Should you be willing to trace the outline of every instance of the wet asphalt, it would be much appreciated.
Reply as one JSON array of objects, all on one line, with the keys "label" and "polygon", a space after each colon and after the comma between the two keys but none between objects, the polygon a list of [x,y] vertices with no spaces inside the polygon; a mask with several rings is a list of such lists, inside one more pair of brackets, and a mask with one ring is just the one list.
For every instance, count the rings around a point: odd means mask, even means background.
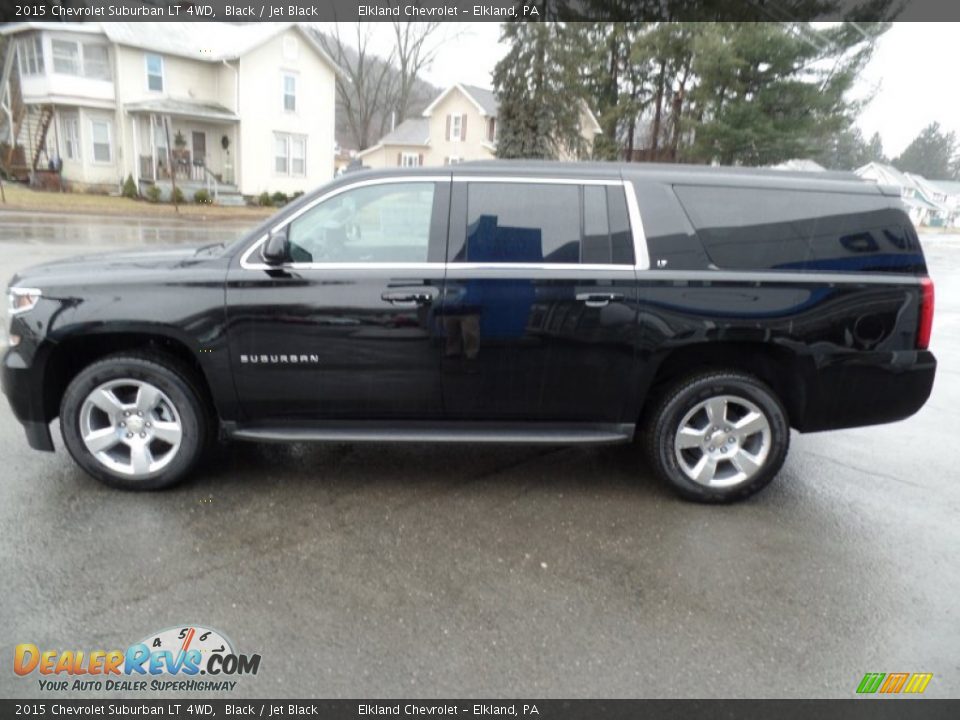
[{"label": "wet asphalt", "polygon": [[[955,698],[960,692],[960,281],[960,237],[925,237],[926,254],[938,293],[933,348],[941,364],[932,398],[921,412],[901,424],[794,437],[791,453],[778,480],[760,496],[731,507],[704,507],[680,501],[652,478],[631,446],[551,448],[406,445],[234,445],[220,449],[192,481],[164,493],[136,494],[108,490],[76,469],[58,441],[55,455],[30,451],[5,402],[0,402],[0,697],[38,697],[37,675],[22,679],[11,672],[13,645],[28,642],[52,649],[121,649],[164,627],[198,624],[221,630],[240,652],[262,655],[259,674],[241,679],[229,697],[851,697],[865,672],[933,672],[926,696]],[[0,213],[0,275],[54,256],[147,242],[154,231],[174,240],[220,240],[235,227],[140,223],[125,232],[112,219],[44,217],[41,231],[23,233],[29,219]]]}]

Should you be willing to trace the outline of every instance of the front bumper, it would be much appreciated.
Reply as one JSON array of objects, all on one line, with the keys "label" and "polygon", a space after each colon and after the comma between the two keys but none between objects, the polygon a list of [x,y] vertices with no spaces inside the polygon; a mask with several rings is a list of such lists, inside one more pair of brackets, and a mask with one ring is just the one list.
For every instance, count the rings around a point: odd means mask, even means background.
[{"label": "front bumper", "polygon": [[54,447],[48,421],[44,412],[42,383],[36,365],[29,365],[17,348],[8,348],[4,354],[0,376],[0,383],[15,416],[24,427],[28,443],[32,449],[53,452]]}]

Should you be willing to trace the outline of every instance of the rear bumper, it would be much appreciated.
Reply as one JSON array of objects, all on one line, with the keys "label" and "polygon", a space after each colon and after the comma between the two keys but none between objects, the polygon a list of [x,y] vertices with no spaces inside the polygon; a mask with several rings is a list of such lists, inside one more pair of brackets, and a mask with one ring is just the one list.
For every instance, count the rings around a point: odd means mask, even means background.
[{"label": "rear bumper", "polygon": [[21,355],[16,349],[10,348],[4,353],[0,378],[3,392],[6,396],[14,415],[24,427],[28,443],[32,449],[54,452],[54,447],[48,423],[44,417],[42,386],[37,379],[35,366],[28,366]]},{"label": "rear bumper", "polygon": [[793,423],[802,433],[879,424],[902,420],[914,414],[925,404],[932,390],[937,364],[934,355],[926,350],[891,353],[861,353],[832,357],[815,370],[806,384],[806,400],[804,415]]}]

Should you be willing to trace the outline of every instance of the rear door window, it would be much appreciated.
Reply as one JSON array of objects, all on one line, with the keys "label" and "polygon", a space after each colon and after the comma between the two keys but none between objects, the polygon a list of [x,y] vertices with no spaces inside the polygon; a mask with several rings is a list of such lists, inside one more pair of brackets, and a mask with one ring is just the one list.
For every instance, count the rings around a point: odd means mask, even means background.
[{"label": "rear door window", "polygon": [[488,263],[591,264],[630,264],[634,263],[632,242],[622,186],[534,183],[467,182],[465,241],[453,258],[453,262]]},{"label": "rear door window", "polygon": [[694,225],[707,253],[717,267],[731,269],[817,269],[838,271],[890,269],[903,266],[903,255],[916,251],[903,224],[903,214],[892,207],[888,199],[878,195],[755,188],[692,186],[675,186],[674,190]]}]

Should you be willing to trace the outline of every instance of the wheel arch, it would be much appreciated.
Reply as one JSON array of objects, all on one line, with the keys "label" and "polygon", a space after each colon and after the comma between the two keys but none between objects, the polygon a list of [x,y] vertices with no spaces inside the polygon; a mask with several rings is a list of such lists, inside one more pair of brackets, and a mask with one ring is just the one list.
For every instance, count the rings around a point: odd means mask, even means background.
[{"label": "wheel arch", "polygon": [[810,358],[800,355],[791,349],[763,342],[734,342],[716,341],[690,344],[666,351],[651,359],[648,364],[645,398],[640,414],[641,422],[659,395],[681,378],[697,373],[724,370],[745,372],[768,384],[783,404],[792,427],[804,417],[807,400]]},{"label": "wheel arch", "polygon": [[192,343],[171,329],[131,327],[106,327],[97,330],[73,334],[47,345],[44,359],[42,403],[45,421],[49,422],[58,416],[61,401],[68,385],[85,367],[107,356],[122,352],[144,352],[172,358],[189,373],[211,413],[218,414],[218,405],[215,401],[213,388],[207,371],[191,347]]}]

